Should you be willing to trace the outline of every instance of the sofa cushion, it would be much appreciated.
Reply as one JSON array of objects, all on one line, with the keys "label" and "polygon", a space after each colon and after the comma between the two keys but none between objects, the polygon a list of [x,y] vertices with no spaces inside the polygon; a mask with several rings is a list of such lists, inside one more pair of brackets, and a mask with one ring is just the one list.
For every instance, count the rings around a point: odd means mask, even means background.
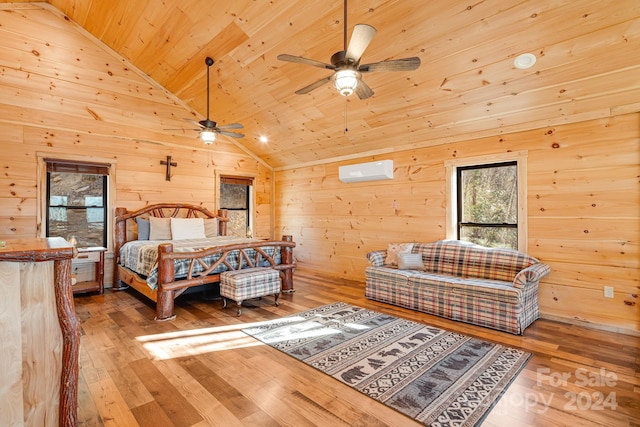
[{"label": "sofa cushion", "polygon": [[468,242],[453,240],[444,240],[430,243],[416,243],[412,249],[413,253],[421,253],[426,271],[467,278],[479,278],[512,282],[520,271],[540,261],[519,251],[501,248],[487,248]]},{"label": "sofa cushion", "polygon": [[513,287],[511,282],[487,279],[465,278],[423,272],[407,278],[409,286],[422,286],[432,288],[437,293],[448,293],[464,295],[467,298],[477,298],[487,300],[495,301],[507,304],[520,304],[521,291]]},{"label": "sofa cushion", "polygon": [[408,278],[417,275],[422,273],[415,270],[400,270],[396,268],[387,266],[379,267],[372,267],[370,266],[365,269],[365,274],[367,283],[382,283],[394,285],[401,284],[403,285],[408,283]]}]

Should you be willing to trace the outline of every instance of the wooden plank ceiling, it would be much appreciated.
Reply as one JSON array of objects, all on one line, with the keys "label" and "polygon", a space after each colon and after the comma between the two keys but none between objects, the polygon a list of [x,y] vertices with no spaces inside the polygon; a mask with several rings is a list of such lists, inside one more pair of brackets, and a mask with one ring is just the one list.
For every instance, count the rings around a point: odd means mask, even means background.
[{"label": "wooden plank ceiling", "polygon": [[[303,96],[293,92],[332,73],[328,70],[276,60],[277,54],[288,53],[327,62],[343,45],[343,0],[263,0],[51,0],[47,1],[176,96],[203,118],[206,114],[206,55],[216,60],[211,70],[211,118],[220,124],[242,122],[246,138],[237,141],[277,170],[415,147],[445,143],[473,136],[483,136],[640,110],[640,2],[636,0],[559,1],[555,0],[493,0],[477,2],[450,0],[350,0],[348,4],[348,34],[356,23],[371,24],[379,31],[363,55],[363,64],[418,55],[423,64],[415,71],[365,74],[365,80],[376,94],[367,100],[341,97],[329,83]],[[527,71],[514,68],[513,59],[526,51],[537,55],[537,63]],[[162,124],[167,128],[181,128],[197,136],[180,117],[166,117]],[[258,141],[261,134],[269,138],[268,144]]]}]

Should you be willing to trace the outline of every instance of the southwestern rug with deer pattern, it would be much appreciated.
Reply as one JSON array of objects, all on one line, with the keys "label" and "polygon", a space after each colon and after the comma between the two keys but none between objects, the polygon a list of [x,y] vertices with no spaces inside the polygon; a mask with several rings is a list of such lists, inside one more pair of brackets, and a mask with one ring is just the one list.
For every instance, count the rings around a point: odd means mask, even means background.
[{"label": "southwestern rug with deer pattern", "polygon": [[329,375],[375,399],[426,425],[451,426],[472,426],[480,423],[532,354],[512,348],[340,302],[337,302],[245,329],[245,333]]}]

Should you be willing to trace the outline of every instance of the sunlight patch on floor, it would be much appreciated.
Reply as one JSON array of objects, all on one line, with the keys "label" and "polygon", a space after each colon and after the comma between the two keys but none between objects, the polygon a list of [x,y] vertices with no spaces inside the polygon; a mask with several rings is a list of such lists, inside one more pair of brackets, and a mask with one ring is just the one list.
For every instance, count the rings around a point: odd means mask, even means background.
[{"label": "sunlight patch on floor", "polygon": [[317,338],[315,337],[326,336],[336,334],[342,332],[338,329],[327,327],[320,323],[310,322],[303,325],[305,327],[293,326],[285,328],[279,328],[276,332],[265,334],[260,336],[260,340],[266,343],[271,344],[283,341],[287,341],[300,339]]},{"label": "sunlight patch on floor", "polygon": [[[287,318],[291,324],[289,325],[283,323],[270,330],[262,331],[258,328],[252,329],[248,327],[248,333],[258,337],[263,342],[269,344],[277,343],[282,341],[303,340],[338,334],[342,332],[346,329],[353,329],[358,330],[369,329],[369,326],[355,323],[343,323],[340,321],[328,319],[321,315],[317,315],[318,321],[313,321],[312,318],[303,318],[298,316]],[[336,327],[332,327],[332,322]]]},{"label": "sunlight patch on floor", "polygon": [[[327,324],[308,320],[298,316],[292,316],[274,320],[266,321],[180,331],[141,336],[135,338],[154,360],[162,360],[255,346],[265,343],[272,344],[282,341],[314,338],[341,333],[342,327],[334,328]],[[369,328],[366,326],[349,322],[348,327],[354,329]],[[275,322],[277,324],[276,328],[262,332],[262,326],[271,325]],[[260,336],[260,341],[242,331]]]},{"label": "sunlight patch on floor", "polygon": [[136,337],[153,359],[162,360],[207,353],[263,345],[262,343],[245,334],[242,329],[259,326],[269,322],[256,322],[233,325],[171,332]]}]

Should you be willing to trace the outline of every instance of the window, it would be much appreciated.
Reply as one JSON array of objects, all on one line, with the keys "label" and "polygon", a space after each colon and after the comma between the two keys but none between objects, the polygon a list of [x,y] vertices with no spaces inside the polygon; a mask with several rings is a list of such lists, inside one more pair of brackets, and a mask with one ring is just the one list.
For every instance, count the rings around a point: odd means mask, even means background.
[{"label": "window", "polygon": [[252,237],[252,228],[250,211],[251,201],[251,190],[253,182],[253,178],[242,177],[220,176],[220,207],[227,210],[229,218],[227,234],[233,236]]},{"label": "window", "polygon": [[488,247],[503,247],[527,251],[526,180],[526,151],[501,155],[447,161],[445,164],[447,171],[447,238],[468,241]]},{"label": "window", "polygon": [[84,163],[53,159],[44,159],[46,166],[46,219],[45,228],[47,237],[61,237],[68,239],[75,237],[78,247],[89,247],[96,246],[107,247],[107,206],[109,164]]},{"label": "window", "polygon": [[517,224],[518,220],[517,209],[517,165],[515,161],[506,163],[461,167],[457,168],[457,239],[468,241],[488,247],[504,247],[514,249],[518,248]]}]

